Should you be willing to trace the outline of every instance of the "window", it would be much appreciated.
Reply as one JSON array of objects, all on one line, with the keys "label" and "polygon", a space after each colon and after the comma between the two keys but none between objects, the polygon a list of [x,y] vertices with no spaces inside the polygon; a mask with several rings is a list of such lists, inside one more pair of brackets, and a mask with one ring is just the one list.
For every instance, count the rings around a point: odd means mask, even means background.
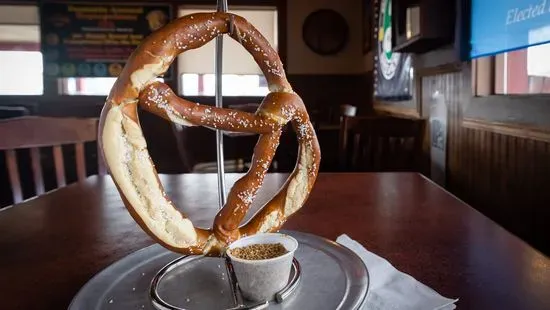
[{"label": "window", "polygon": [[43,94],[42,55],[39,51],[39,27],[36,25],[14,25],[0,24],[0,95],[39,95]]},{"label": "window", "polygon": [[[89,78],[63,78],[59,79],[60,82],[61,94],[68,95],[78,95],[101,96],[107,96],[110,92],[116,80],[116,77],[93,77]],[[161,78],[158,78],[155,80],[163,82],[165,80]]]},{"label": "window", "polygon": [[[267,82],[262,74],[249,74],[245,75],[233,74],[222,74],[222,92],[224,96],[264,96],[269,92]],[[205,74],[185,73],[181,75],[181,85],[183,95],[190,96],[215,96],[215,74]]]},{"label": "window", "polygon": [[0,95],[39,95],[43,94],[42,63],[42,56],[40,52],[30,51],[0,51]]},{"label": "window", "polygon": [[[222,92],[223,96],[265,96],[269,91],[264,76],[252,57],[243,47],[225,35],[224,42]],[[180,93],[185,96],[215,96],[215,39],[200,48],[187,51],[178,57],[178,73],[180,77]],[[275,8],[238,8],[233,7],[230,11],[247,19],[263,34],[273,47],[277,50],[277,12]],[[213,7],[183,7],[179,11],[179,17],[201,11],[216,11]]]},{"label": "window", "polygon": [[473,61],[473,87],[475,95],[480,96],[484,96],[496,94],[501,95],[550,94],[550,60],[547,55],[550,55],[550,43],[539,45],[486,57],[478,58]]},{"label": "window", "polygon": [[[527,95],[546,94],[550,93],[550,58],[550,16],[547,12],[546,1],[529,0],[517,1],[472,0],[469,7],[470,20],[468,50],[468,54],[473,60],[474,74],[473,79],[476,83],[476,95]],[[515,98],[519,96],[509,96]]]},{"label": "window", "polygon": [[67,95],[85,95],[106,96],[110,91],[113,85],[117,78],[111,77],[107,77],[103,78],[99,77],[97,78],[60,78],[60,84],[62,85],[61,89],[61,93]]},{"label": "window", "polygon": [[497,55],[495,59],[495,94],[533,94],[550,93],[550,60],[547,55],[550,55],[550,44],[547,43]]}]

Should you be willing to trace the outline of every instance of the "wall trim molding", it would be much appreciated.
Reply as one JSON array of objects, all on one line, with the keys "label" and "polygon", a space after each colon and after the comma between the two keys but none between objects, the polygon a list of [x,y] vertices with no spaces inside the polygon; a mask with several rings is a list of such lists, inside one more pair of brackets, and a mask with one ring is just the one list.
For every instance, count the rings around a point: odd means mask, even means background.
[{"label": "wall trim molding", "polygon": [[416,76],[417,78],[421,78],[429,76],[441,75],[445,74],[458,72],[462,71],[464,67],[464,63],[460,62],[452,62],[454,63],[450,63],[436,66],[432,67],[418,68],[416,72]]},{"label": "wall trim molding", "polygon": [[417,119],[422,117],[417,109],[404,106],[388,105],[382,103],[376,102],[375,102],[373,106],[375,111],[387,114],[398,116],[403,116]]},{"label": "wall trim molding", "polygon": [[491,95],[489,96],[481,96],[471,97],[470,102],[465,108],[463,118],[483,122],[509,125],[513,127],[518,127],[537,128],[541,130],[550,132],[550,95]]},{"label": "wall trim molding", "polygon": [[472,129],[481,130],[504,135],[546,142],[550,142],[550,130],[545,128],[535,127],[521,124],[517,124],[494,122],[470,118],[464,118],[461,125],[465,128]]}]

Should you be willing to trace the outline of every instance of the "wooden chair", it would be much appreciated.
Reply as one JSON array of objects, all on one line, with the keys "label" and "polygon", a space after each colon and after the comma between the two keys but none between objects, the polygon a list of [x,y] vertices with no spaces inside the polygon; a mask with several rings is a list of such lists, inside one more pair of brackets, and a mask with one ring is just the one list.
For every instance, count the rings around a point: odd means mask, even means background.
[{"label": "wooden chair", "polygon": [[[23,194],[16,153],[18,149],[29,149],[35,190],[35,195],[41,195],[45,191],[40,152],[40,147],[52,147],[57,187],[61,187],[67,184],[65,176],[65,166],[62,149],[62,145],[75,144],[76,171],[78,182],[87,178],[84,142],[97,141],[97,131],[98,119],[60,118],[28,116],[0,120],[0,151],[5,151],[7,172],[12,190],[13,203],[20,203],[23,199]],[[98,151],[98,174],[105,174],[105,167]]]},{"label": "wooden chair", "polygon": [[339,165],[341,171],[374,171],[378,172],[391,171],[417,171],[421,170],[422,143],[425,127],[425,121],[384,116],[365,116],[363,117],[343,117],[341,124],[339,143]]}]

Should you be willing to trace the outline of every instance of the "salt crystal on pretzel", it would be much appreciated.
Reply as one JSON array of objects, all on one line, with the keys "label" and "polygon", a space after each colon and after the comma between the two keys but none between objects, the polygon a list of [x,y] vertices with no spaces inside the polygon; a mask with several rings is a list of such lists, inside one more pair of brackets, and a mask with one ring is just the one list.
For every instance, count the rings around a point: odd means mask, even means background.
[{"label": "salt crystal on pretzel", "polygon": [[[303,206],[315,182],[318,173],[320,158],[320,150],[317,138],[304,104],[288,83],[279,56],[257,29],[240,16],[228,13],[215,12],[188,15],[177,19],[148,36],[131,55],[109,94],[101,114],[99,129],[99,143],[108,168],[127,209],[138,224],[161,245],[173,251],[185,254],[221,255],[229,244],[243,236],[278,230],[290,216]],[[170,121],[187,126],[201,126],[228,131],[260,134],[248,172],[235,183],[228,195],[226,204],[215,217],[212,229],[197,229],[186,216],[176,209],[166,194],[149,155],[146,142],[139,123],[137,111],[138,106]],[[166,84],[154,81],[157,77],[163,75],[177,55],[190,49],[199,48],[220,34],[227,34],[242,45],[253,56],[266,78],[270,92],[254,114],[240,111],[197,104],[178,97]],[[297,164],[286,182],[277,194],[245,225],[240,225],[263,182],[278,146],[283,126],[290,122],[297,135],[299,146]]]}]

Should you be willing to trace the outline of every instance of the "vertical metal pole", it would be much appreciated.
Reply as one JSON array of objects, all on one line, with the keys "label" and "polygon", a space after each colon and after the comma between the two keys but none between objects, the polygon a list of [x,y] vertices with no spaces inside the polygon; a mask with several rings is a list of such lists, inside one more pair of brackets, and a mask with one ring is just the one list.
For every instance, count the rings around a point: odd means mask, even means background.
[{"label": "vertical metal pole", "polygon": [[[223,142],[223,135],[221,130],[217,129],[216,131],[217,149],[217,158],[218,178],[219,196],[220,210],[224,206],[226,201],[225,188]],[[216,103],[216,107],[223,107],[222,82],[223,66],[222,68],[223,56],[223,35],[218,35],[216,38],[216,58],[215,67],[216,87],[215,91]],[[230,262],[226,256],[226,270],[231,283],[231,289],[235,305],[235,308],[239,308],[243,305],[242,298],[238,289],[237,280]],[[220,12],[227,12],[228,10],[227,0],[217,0],[217,10]]]},{"label": "vertical metal pole", "polygon": [[[223,35],[219,35],[216,37],[215,56],[215,76],[216,80],[215,97],[215,101],[216,107],[223,107],[222,81],[223,67]],[[219,205],[220,210],[224,206],[226,201],[225,188],[224,156],[223,149],[223,134],[221,130],[217,129],[216,131],[217,153],[217,169],[218,183]],[[217,0],[217,10],[221,12],[227,12],[228,9],[227,0]]]}]

